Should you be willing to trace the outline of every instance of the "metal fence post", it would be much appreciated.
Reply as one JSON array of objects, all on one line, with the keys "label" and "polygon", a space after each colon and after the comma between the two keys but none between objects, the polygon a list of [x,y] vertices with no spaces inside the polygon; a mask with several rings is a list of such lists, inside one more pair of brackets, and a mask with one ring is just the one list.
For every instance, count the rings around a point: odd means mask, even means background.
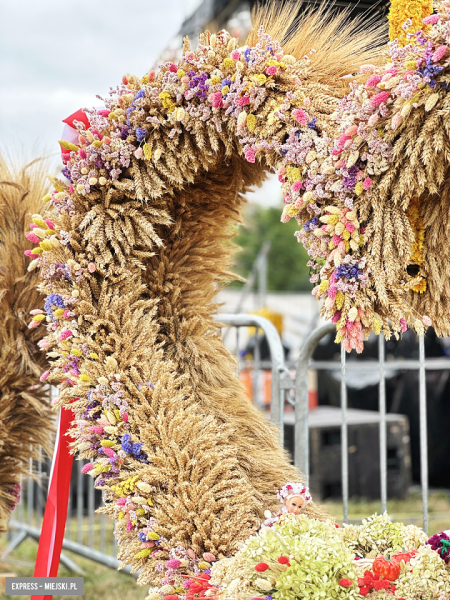
[{"label": "metal fence post", "polygon": [[422,500],[423,508],[423,529],[428,534],[428,454],[427,431],[427,408],[426,385],[425,358],[425,352],[424,337],[422,334],[419,338],[419,405],[420,427],[420,452]]},{"label": "metal fence post", "polygon": [[238,314],[219,314],[214,317],[221,324],[238,327],[254,327],[262,329],[266,337],[270,351],[272,367],[271,398],[271,421],[279,430],[279,442],[283,447],[284,441],[284,395],[281,394],[280,383],[281,373],[285,371],[284,350],[279,335],[274,325],[267,319],[258,315]]},{"label": "metal fence post", "polygon": [[342,481],[343,515],[343,524],[348,523],[349,480],[348,455],[348,435],[347,412],[347,397],[346,374],[346,352],[343,344],[341,341],[341,413],[342,417],[341,430],[341,459]]},{"label": "metal fence post", "polygon": [[380,429],[379,435],[380,451],[380,484],[382,513],[384,514],[387,509],[387,443],[386,420],[386,400],[385,377],[385,342],[383,334],[381,332],[378,337],[379,347],[379,362],[380,372],[379,395]]},{"label": "metal fence post", "polygon": [[307,484],[309,483],[309,438],[308,415],[308,369],[309,361],[319,341],[326,335],[335,332],[335,324],[329,323],[313,331],[304,344],[297,362],[295,385],[295,422],[294,445],[294,461],[295,465],[305,476]]}]

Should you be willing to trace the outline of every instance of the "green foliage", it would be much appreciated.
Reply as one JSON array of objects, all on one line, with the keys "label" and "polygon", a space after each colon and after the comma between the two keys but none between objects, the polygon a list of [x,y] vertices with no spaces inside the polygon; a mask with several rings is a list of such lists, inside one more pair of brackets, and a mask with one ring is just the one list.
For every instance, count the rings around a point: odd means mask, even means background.
[{"label": "green foliage", "polygon": [[[306,265],[309,259],[307,253],[294,235],[299,227],[294,218],[284,225],[280,220],[281,210],[277,208],[264,208],[250,204],[244,216],[244,224],[239,227],[236,242],[241,249],[235,255],[235,269],[242,277],[248,277],[254,261],[261,247],[265,241],[271,241],[271,247],[268,257],[268,289],[274,291],[301,291],[310,292],[313,286],[309,281],[309,269]],[[241,286],[242,284],[234,282],[233,286]]]}]

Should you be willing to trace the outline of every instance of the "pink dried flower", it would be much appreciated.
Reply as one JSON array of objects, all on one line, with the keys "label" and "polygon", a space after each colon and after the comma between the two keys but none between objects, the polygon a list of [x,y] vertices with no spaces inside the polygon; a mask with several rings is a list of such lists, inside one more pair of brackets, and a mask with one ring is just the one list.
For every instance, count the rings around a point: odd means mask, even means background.
[{"label": "pink dried flower", "polygon": [[427,327],[430,327],[432,325],[432,321],[429,316],[425,315],[422,318],[423,325]]},{"label": "pink dried flower", "polygon": [[445,55],[447,51],[447,47],[446,45],[442,45],[437,48],[432,56],[432,61],[436,62],[440,61]]},{"label": "pink dried flower", "polygon": [[209,562],[214,562],[216,559],[215,555],[209,552],[205,552],[203,555],[204,560],[208,561]]},{"label": "pink dried flower", "polygon": [[126,498],[119,498],[116,503],[116,505],[120,506],[124,506],[126,504],[127,500]]},{"label": "pink dried flower", "polygon": [[44,371],[40,377],[40,381],[43,382],[47,379],[51,371],[47,370],[45,371]]},{"label": "pink dried flower", "polygon": [[332,239],[333,244],[336,246],[342,241],[340,236],[339,236],[335,234]]},{"label": "pink dried flower", "polygon": [[82,148],[80,148],[79,153],[80,158],[82,159],[86,159],[87,155],[85,150]]},{"label": "pink dried flower", "polygon": [[396,76],[398,73],[398,69],[395,67],[391,67],[390,69],[386,70],[384,74],[390,74],[394,76]]},{"label": "pink dried flower", "polygon": [[292,188],[291,188],[293,192],[297,192],[301,189],[302,185],[302,182],[300,181],[295,181],[292,186]]},{"label": "pink dried flower", "polygon": [[117,455],[116,454],[112,448],[104,446],[102,449],[103,453],[107,455],[108,457],[112,458]]},{"label": "pink dried flower", "polygon": [[359,170],[357,174],[357,177],[356,177],[358,181],[361,181],[362,180],[364,176],[364,172],[361,170]]},{"label": "pink dried flower", "polygon": [[311,101],[309,98],[305,98],[303,102],[304,106],[308,107],[309,105],[310,107]]},{"label": "pink dried flower", "polygon": [[383,103],[387,102],[390,96],[390,93],[386,91],[383,91],[370,98],[370,104],[373,106],[379,106]]},{"label": "pink dried flower", "polygon": [[168,560],[165,564],[166,568],[171,569],[176,569],[180,567],[182,562],[176,559],[170,559],[172,560]]},{"label": "pink dried flower", "polygon": [[301,125],[306,125],[308,122],[308,116],[306,112],[300,109],[297,109],[292,112],[292,115],[295,121],[296,121]]},{"label": "pink dried flower", "polygon": [[176,73],[178,71],[178,67],[173,62],[169,67],[169,71],[173,73]]},{"label": "pink dried flower", "polygon": [[238,61],[240,57],[240,52],[238,50],[234,50],[231,54],[231,58],[236,61]]},{"label": "pink dried flower", "polygon": [[[371,186],[372,185],[372,181],[370,177],[368,177],[364,179],[363,184],[363,188],[364,190],[368,190]],[[361,228],[361,233],[363,233],[363,228]]]},{"label": "pink dried flower", "polygon": [[41,309],[34,309],[30,311],[30,314],[34,316],[35,316],[39,314],[44,314],[44,310],[43,312]]},{"label": "pink dried flower", "polygon": [[55,224],[49,219],[45,219],[45,222],[48,228],[52,230],[55,230]]},{"label": "pink dried flower", "polygon": [[272,76],[276,74],[277,72],[277,68],[274,64],[266,69],[266,74],[270,76]]},{"label": "pink dried flower", "polygon": [[29,229],[33,229],[39,227],[34,223],[30,223],[29,227],[31,228]]},{"label": "pink dried flower", "polygon": [[338,139],[338,144],[339,146],[343,146],[345,143],[347,141],[351,139],[350,136],[346,135],[341,135]]},{"label": "pink dried flower", "polygon": [[31,329],[35,328],[40,325],[41,322],[39,321],[31,321],[28,326],[29,329]]},{"label": "pink dried flower", "polygon": [[141,159],[143,156],[143,152],[142,148],[138,148],[134,153],[134,154],[137,159]]},{"label": "pink dried flower", "polygon": [[360,66],[360,72],[363,74],[369,74],[373,73],[376,69],[377,68],[373,65],[367,64],[369,65],[364,65]]},{"label": "pink dried flower", "polygon": [[355,227],[355,225],[351,222],[347,222],[345,226],[347,230],[351,233],[354,231]]},{"label": "pink dried flower", "polygon": [[372,75],[367,81],[365,85],[366,85],[367,88],[374,87],[376,87],[380,82],[382,78],[382,76],[380,75]]},{"label": "pink dried flower", "polygon": [[26,238],[33,243],[37,244],[41,241],[40,240],[37,235],[32,232],[30,232],[26,234]]},{"label": "pink dried flower", "polygon": [[44,349],[48,348],[50,345],[50,343],[48,339],[44,338],[38,342],[38,346],[41,350]]},{"label": "pink dried flower", "polygon": [[96,267],[95,263],[92,263],[92,262],[88,264],[88,270],[90,273],[94,273],[96,271]]},{"label": "pink dried flower", "polygon": [[154,70],[150,70],[148,74],[149,80],[150,82],[154,82],[156,78],[156,74]]},{"label": "pink dried flower", "polygon": [[211,94],[209,98],[213,108],[220,109],[223,105],[223,101],[222,97],[221,92],[216,92]]},{"label": "pink dried flower", "polygon": [[392,117],[391,124],[391,129],[393,130],[398,128],[401,123],[403,119],[400,113],[398,112]]},{"label": "pink dried flower", "polygon": [[356,135],[358,128],[356,125],[351,125],[353,126],[348,127],[345,132],[345,136],[349,136],[350,137]]},{"label": "pink dried flower", "polygon": [[122,420],[126,423],[128,422],[128,414],[126,413],[125,412],[122,416]]},{"label": "pink dried flower", "polygon": [[59,339],[59,341],[63,341],[73,336],[73,334],[71,330],[65,330],[60,334]]},{"label": "pink dried flower", "polygon": [[401,318],[400,320],[401,330],[402,332],[406,332],[407,328],[407,326],[406,322],[404,318]]},{"label": "pink dried flower", "polygon": [[245,157],[247,161],[251,163],[255,163],[255,153],[254,149],[250,147],[247,150],[245,153]]},{"label": "pink dried flower", "polygon": [[103,427],[97,425],[95,426],[90,426],[89,429],[92,433],[99,435],[101,435],[104,431]]},{"label": "pink dried flower", "polygon": [[441,16],[439,13],[428,16],[422,19],[422,22],[426,25],[433,25],[437,23],[440,20]]},{"label": "pink dried flower", "polygon": [[92,470],[94,466],[93,463],[88,463],[82,467],[81,472],[85,474]]},{"label": "pink dried flower", "polygon": [[333,316],[331,320],[333,323],[337,323],[339,320],[341,316],[341,311],[336,311]]},{"label": "pink dried flower", "polygon": [[129,520],[128,522],[127,520],[126,526],[126,530],[127,532],[131,532],[133,530],[133,526],[131,520]]},{"label": "pink dried flower", "polygon": [[250,103],[250,99],[248,96],[244,96],[236,99],[236,104],[240,106],[244,106],[249,104]]}]

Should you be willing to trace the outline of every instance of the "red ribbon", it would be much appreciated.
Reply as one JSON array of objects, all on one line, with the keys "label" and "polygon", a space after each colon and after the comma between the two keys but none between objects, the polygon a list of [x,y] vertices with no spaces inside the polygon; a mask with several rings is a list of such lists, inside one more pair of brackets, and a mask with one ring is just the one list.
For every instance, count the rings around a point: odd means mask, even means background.
[{"label": "red ribbon", "polygon": [[[67,516],[68,502],[73,459],[73,455],[69,451],[70,438],[66,435],[74,418],[73,411],[61,408],[60,411],[58,428],[50,478],[49,491],[45,510],[35,567],[34,577],[57,577]],[[31,600],[52,600],[52,595],[37,594],[31,596]]]}]

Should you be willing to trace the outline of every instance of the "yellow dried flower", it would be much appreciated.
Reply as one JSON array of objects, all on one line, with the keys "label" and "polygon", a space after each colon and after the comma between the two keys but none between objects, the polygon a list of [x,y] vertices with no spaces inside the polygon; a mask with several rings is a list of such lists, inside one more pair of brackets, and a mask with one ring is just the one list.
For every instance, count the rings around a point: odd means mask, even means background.
[{"label": "yellow dried flower", "polygon": [[222,95],[224,95],[228,94],[229,90],[229,86],[227,85],[225,85],[222,89]]},{"label": "yellow dried flower", "polygon": [[324,280],[323,279],[319,285],[319,288],[318,293],[321,294],[326,292],[329,286],[329,280],[325,279]]},{"label": "yellow dried flower", "polygon": [[82,356],[82,355],[81,351],[77,348],[72,348],[71,353],[73,355],[78,357]]},{"label": "yellow dried flower", "polygon": [[235,61],[231,58],[226,58],[223,60],[222,67],[225,69],[234,69],[235,67]]},{"label": "yellow dried flower", "polygon": [[90,377],[86,374],[81,374],[79,378],[81,382],[89,383],[90,381]]},{"label": "yellow dried flower", "polygon": [[250,132],[253,132],[256,126],[256,118],[253,114],[249,114],[247,117],[246,122],[247,127]]},{"label": "yellow dried flower", "polygon": [[146,160],[150,160],[152,155],[152,152],[150,144],[146,143],[145,143],[142,148],[143,149],[144,157]]},{"label": "yellow dried flower", "polygon": [[41,242],[40,243],[40,247],[45,251],[49,251],[53,249],[52,245],[49,241],[45,240]]},{"label": "yellow dried flower", "polygon": [[150,555],[152,551],[153,550],[149,548],[145,548],[136,554],[134,558],[137,559],[141,559],[146,557]]},{"label": "yellow dried flower", "polygon": [[69,142],[63,140],[59,140],[59,143],[64,149],[75,152],[78,152],[79,148],[76,145]]},{"label": "yellow dried flower", "polygon": [[340,310],[342,307],[344,303],[345,299],[345,295],[341,292],[337,292],[335,300],[335,303],[338,310]]},{"label": "yellow dried flower", "polygon": [[100,148],[103,144],[101,140],[96,140],[93,142],[93,146],[97,148]]},{"label": "yellow dried flower", "polygon": [[355,188],[355,192],[359,197],[363,191],[363,185],[362,181],[360,181],[356,184]]},{"label": "yellow dried flower", "polygon": [[221,80],[219,77],[215,76],[211,78],[211,84],[214,85],[218,84],[222,81]]}]

